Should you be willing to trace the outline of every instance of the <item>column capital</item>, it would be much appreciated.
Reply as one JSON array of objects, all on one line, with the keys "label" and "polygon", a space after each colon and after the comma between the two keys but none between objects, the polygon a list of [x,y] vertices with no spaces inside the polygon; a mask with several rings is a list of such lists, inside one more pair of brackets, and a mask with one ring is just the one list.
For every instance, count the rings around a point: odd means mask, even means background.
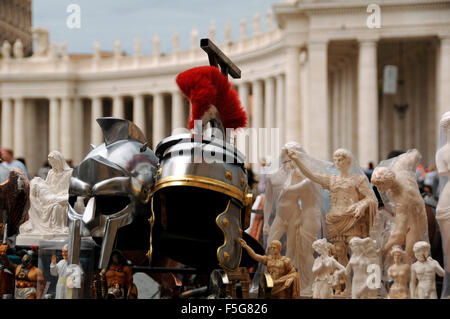
[{"label": "column capital", "polygon": [[377,37],[366,37],[362,38],[358,38],[357,40],[359,44],[360,48],[362,46],[367,47],[372,46],[376,46],[378,43],[380,39]]},{"label": "column capital", "polygon": [[313,50],[311,51],[320,50],[326,50],[328,46],[328,40],[311,40],[307,42],[308,51],[309,50]]}]

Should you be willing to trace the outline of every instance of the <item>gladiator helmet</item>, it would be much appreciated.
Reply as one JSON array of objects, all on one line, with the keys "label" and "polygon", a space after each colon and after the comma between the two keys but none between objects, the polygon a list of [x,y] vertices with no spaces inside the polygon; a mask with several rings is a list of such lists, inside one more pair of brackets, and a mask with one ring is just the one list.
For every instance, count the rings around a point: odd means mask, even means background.
[{"label": "gladiator helmet", "polygon": [[[101,246],[98,268],[102,269],[108,264],[115,240],[117,245],[124,241],[130,243],[137,242],[138,246],[144,244],[138,237],[148,238],[148,233],[152,227],[149,204],[151,190],[154,184],[154,178],[157,170],[158,160],[151,149],[147,147],[146,139],[140,129],[133,123],[127,120],[109,117],[105,117],[96,119],[104,134],[104,143],[92,149],[78,166],[74,169],[70,180],[68,213],[70,234],[69,241],[69,262],[76,263],[79,257],[80,237],[87,236],[92,236]],[[127,234],[116,239],[119,230],[124,231],[128,230]]]}]

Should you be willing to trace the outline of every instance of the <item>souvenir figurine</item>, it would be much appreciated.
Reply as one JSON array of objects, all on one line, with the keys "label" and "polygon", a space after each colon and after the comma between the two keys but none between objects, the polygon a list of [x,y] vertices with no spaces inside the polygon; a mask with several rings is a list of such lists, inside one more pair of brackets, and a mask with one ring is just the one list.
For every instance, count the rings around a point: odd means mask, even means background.
[{"label": "souvenir figurine", "polygon": [[413,246],[415,242],[423,240],[427,229],[428,225],[424,201],[419,191],[415,175],[415,169],[421,157],[420,153],[414,149],[402,154],[386,163],[381,162],[373,172],[371,180],[380,192],[385,192],[387,196],[383,198],[384,206],[389,206],[391,200],[393,204],[395,213],[395,225],[383,250],[384,257],[389,252],[394,245],[402,246],[405,245],[405,250],[410,262],[413,260]]},{"label": "souvenir figurine", "polygon": [[244,249],[247,251],[251,258],[262,264],[266,265],[268,273],[269,273],[273,280],[273,287],[271,293],[272,298],[277,299],[297,299],[300,295],[300,279],[298,274],[291,262],[289,258],[281,255],[282,246],[280,241],[276,240],[272,241],[269,246],[269,250],[270,254],[266,256],[256,254],[252,248],[248,246],[244,239],[240,239],[239,241]]},{"label": "souvenir figurine", "polygon": [[30,183],[30,208],[28,212],[29,219],[20,226],[19,233],[16,244],[21,245],[35,245],[39,243],[39,240],[47,238],[59,238],[66,239],[68,235],[67,219],[68,193],[70,178],[73,169],[69,167],[61,153],[57,151],[51,151],[48,156],[48,161],[52,168],[49,172],[45,180],[40,177],[33,178]]},{"label": "souvenir figurine", "polygon": [[10,170],[0,165],[0,212],[2,220],[0,221],[3,225],[3,228],[7,230],[6,238],[13,236],[19,231],[19,227],[24,223],[27,217],[27,212],[29,205],[29,201],[30,185],[27,177],[19,168],[13,168]]},{"label": "souvenir figurine", "polygon": [[256,263],[242,248],[238,240],[242,237],[257,253],[264,254],[264,249],[260,243],[243,230],[249,228],[253,195],[249,188],[244,156],[231,142],[232,132],[247,125],[247,115],[232,84],[227,78],[228,72],[234,77],[240,77],[240,71],[229,59],[223,60],[225,55],[207,39],[201,39],[202,47],[210,56],[210,61],[218,61],[222,70],[215,66],[201,66],[184,71],[177,76],[176,82],[183,95],[190,101],[191,111],[187,126],[192,132],[173,135],[162,140],[157,146],[155,151],[160,163],[151,199],[155,223],[153,242],[158,242],[153,253],[159,253],[188,266],[212,270],[221,268],[230,273],[235,271],[240,267],[250,268]]},{"label": "souvenir figurine", "polygon": [[415,256],[417,260],[414,264],[411,265],[411,269],[410,292],[411,298],[424,299],[437,299],[436,286],[436,275],[443,277],[445,273],[443,269],[436,260],[432,259],[430,255],[430,244],[424,241],[419,241],[414,244],[413,248]]},{"label": "souvenir figurine", "polygon": [[393,258],[394,264],[388,268],[388,275],[393,279],[393,283],[389,291],[388,295],[388,299],[409,299],[409,293],[408,284],[410,280],[410,265],[404,262],[408,258],[404,250],[402,250],[399,246],[395,245],[391,250],[391,255]]},{"label": "souvenir figurine", "polygon": [[43,292],[45,283],[42,270],[33,265],[33,261],[32,260],[34,253],[33,251],[28,251],[23,255],[22,259],[22,263],[20,265],[16,265],[10,262],[3,248],[0,253],[2,258],[2,262],[11,272],[15,274],[16,283],[15,294],[15,299],[41,299]]},{"label": "souvenir figurine", "polygon": [[350,239],[354,237],[366,238],[369,234],[377,211],[377,201],[375,196],[369,185],[367,178],[354,161],[350,152],[344,149],[339,149],[334,152],[333,157],[334,162],[339,174],[328,174],[319,168],[314,169],[313,159],[303,153],[290,150],[288,154],[306,177],[319,184],[325,189],[330,190],[331,209],[326,215],[326,224],[329,241],[334,244],[338,258],[338,262],[344,266],[348,264],[347,250]]},{"label": "souvenir figurine", "polygon": [[116,250],[112,252],[110,262],[107,268],[103,269],[100,274],[104,284],[106,284],[106,295],[103,295],[103,298],[108,299],[137,299],[137,291],[136,287],[133,282],[133,277],[131,269],[126,260],[123,256],[119,251]]},{"label": "souvenir figurine", "polygon": [[[78,283],[79,279],[77,280],[73,274],[73,272],[70,268],[68,262],[68,246],[67,244],[62,247],[62,255],[63,259],[56,263],[56,255],[52,256],[50,267],[50,275],[59,277],[57,282],[55,299],[66,299],[67,295],[68,289],[76,288],[80,288]],[[69,284],[68,280],[70,276],[72,278]]]},{"label": "souvenir figurine", "polygon": [[313,241],[312,247],[319,255],[314,261],[312,272],[314,277],[313,288],[313,299],[328,299],[333,298],[333,290],[332,288],[334,281],[338,279],[340,274],[345,273],[345,267],[342,265],[333,257],[329,255],[331,244],[324,238]]},{"label": "souvenir figurine", "polygon": [[448,181],[450,174],[450,111],[443,113],[440,122],[440,137],[438,149],[436,156],[436,164],[438,173],[440,177],[439,182],[439,186],[440,192],[439,197],[439,201],[436,208],[436,217],[439,222],[443,248],[446,262],[444,266],[446,273],[444,281],[444,292],[443,296],[450,296],[450,213],[450,184]]},{"label": "souvenir figurine", "polygon": [[346,267],[346,274],[348,277],[353,273],[351,284],[352,299],[366,299],[370,295],[374,296],[371,290],[375,290],[375,294],[377,289],[373,289],[367,285],[368,275],[368,267],[374,264],[378,265],[376,243],[376,241],[370,238],[366,238],[362,239],[358,237],[355,237],[350,240],[351,257]]},{"label": "souvenir figurine", "polygon": [[[72,264],[78,264],[79,260],[81,236],[92,236],[101,247],[97,269],[102,269],[107,266],[114,243],[121,249],[142,251],[142,258],[149,248],[149,237],[152,227],[150,201],[150,192],[154,182],[158,161],[153,152],[148,146],[147,141],[140,129],[133,123],[127,120],[109,117],[97,118],[97,122],[103,130],[104,142],[91,150],[80,164],[74,168],[70,181],[69,192],[68,222],[69,228],[69,254],[68,261]],[[80,200],[86,207],[79,207]],[[118,232],[122,235],[115,239]]]},{"label": "souvenir figurine", "polygon": [[[264,208],[265,221],[270,218],[269,211],[276,216],[269,228],[267,241],[269,243],[275,240],[280,240],[282,236],[286,233],[286,255],[292,262],[294,266],[299,272],[301,284],[301,295],[311,296],[312,292],[311,288],[313,283],[312,266],[314,261],[312,244],[317,238],[321,225],[320,221],[321,217],[320,213],[321,193],[319,186],[303,176],[301,172],[287,155],[287,150],[292,148],[304,152],[303,147],[299,144],[295,142],[289,142],[283,147],[280,158],[280,167],[275,173],[266,175],[266,200]],[[300,208],[299,201],[302,203]]]}]

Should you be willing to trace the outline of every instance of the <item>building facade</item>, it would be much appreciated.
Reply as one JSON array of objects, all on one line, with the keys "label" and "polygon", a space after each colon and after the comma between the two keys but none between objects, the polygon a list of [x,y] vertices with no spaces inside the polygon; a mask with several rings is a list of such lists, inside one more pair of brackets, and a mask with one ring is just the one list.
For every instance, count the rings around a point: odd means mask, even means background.
[{"label": "building facade", "polygon": [[[384,159],[391,150],[419,149],[423,156],[423,163],[428,166],[434,162],[440,116],[450,108],[450,0],[379,0],[374,10],[371,1],[361,0],[288,0],[276,4],[263,18],[256,13],[252,22],[253,34],[246,34],[245,19],[239,27],[239,39],[231,39],[229,26],[225,31],[226,42],[217,44],[242,70],[242,78],[232,80],[249,115],[251,128],[279,128],[279,146],[289,141],[299,141],[309,154],[330,161],[333,150],[342,147],[351,150],[362,166]],[[30,172],[35,173],[51,150],[59,150],[77,165],[87,153],[91,143],[96,145],[102,142],[102,134],[94,119],[103,116],[115,116],[133,120],[143,131],[154,146],[176,129],[186,126],[190,106],[177,89],[175,78],[177,74],[191,67],[208,64],[207,56],[199,47],[198,31],[192,30],[190,50],[180,50],[177,35],[172,38],[173,52],[161,55],[158,37],[152,38],[153,52],[149,55],[141,54],[141,40],[136,38],[134,54],[125,56],[120,53],[120,41],[116,42],[112,56],[101,54],[100,45],[95,43],[92,55],[76,58],[67,53],[65,44],[50,46],[45,29],[37,29],[36,52],[29,58],[3,58],[0,64],[1,132],[1,146],[13,148],[17,157],[26,157]],[[396,66],[398,71],[396,91],[387,95],[383,90],[384,68],[390,65]],[[257,155],[258,159],[276,157],[265,146]],[[238,146],[247,153],[253,146],[238,139]],[[379,14],[379,23],[378,27],[371,24],[373,14]],[[263,33],[260,26],[263,22],[267,25]]]},{"label": "building facade", "polygon": [[12,44],[18,39],[22,40],[24,51],[24,55],[27,56],[31,54],[33,48],[31,27],[32,27],[32,0],[2,0],[0,3],[0,43],[3,43],[5,40]]}]

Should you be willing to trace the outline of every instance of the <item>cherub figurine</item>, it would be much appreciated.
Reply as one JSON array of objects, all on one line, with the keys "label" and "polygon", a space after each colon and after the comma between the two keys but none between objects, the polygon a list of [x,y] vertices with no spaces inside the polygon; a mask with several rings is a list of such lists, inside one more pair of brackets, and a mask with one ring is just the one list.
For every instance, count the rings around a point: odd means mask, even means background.
[{"label": "cherub figurine", "polygon": [[414,244],[413,248],[415,256],[417,260],[411,267],[411,271],[410,292],[411,298],[424,299],[437,299],[435,276],[436,274],[443,277],[445,273],[444,269],[440,266],[438,262],[430,257],[430,244],[424,241],[419,241]]},{"label": "cherub figurine", "polygon": [[312,247],[319,255],[315,260],[313,265],[312,272],[314,277],[313,290],[313,299],[326,299],[333,298],[333,278],[339,278],[339,275],[345,273],[345,267],[338,262],[333,257],[329,255],[331,244],[324,238],[317,240],[313,242]]},{"label": "cherub figurine", "polygon": [[395,225],[383,250],[384,257],[394,245],[402,246],[405,245],[405,250],[410,262],[413,260],[413,246],[415,242],[422,240],[428,225],[424,201],[419,191],[414,173],[421,154],[415,149],[404,154],[400,155],[391,168],[378,166],[373,172],[371,180],[380,192],[386,192],[386,193],[395,206]]},{"label": "cherub figurine", "polygon": [[262,264],[266,265],[267,269],[273,280],[273,286],[271,294],[274,299],[297,299],[300,295],[300,279],[298,274],[291,262],[289,258],[281,255],[282,245],[280,241],[276,240],[272,241],[269,246],[269,250],[270,254],[266,256],[256,254],[252,248],[248,246],[244,239],[239,239],[242,246],[248,253],[250,257]]},{"label": "cherub figurine", "polygon": [[388,299],[408,299],[409,297],[408,284],[410,280],[410,264],[404,263],[404,259],[408,257],[403,249],[396,245],[391,249],[391,255],[395,263],[388,268],[388,274],[394,281],[392,285],[389,290]]},{"label": "cherub figurine", "polygon": [[328,234],[328,238],[335,246],[339,264],[346,266],[348,261],[347,252],[348,244],[351,238],[356,237],[364,238],[368,237],[377,211],[377,201],[373,192],[370,188],[366,177],[362,172],[359,176],[350,172],[352,165],[352,154],[347,150],[343,149],[339,149],[334,152],[333,157],[336,168],[339,170],[339,174],[328,175],[313,171],[312,164],[307,162],[312,160],[305,154],[288,150],[288,155],[300,169],[305,176],[314,182],[319,184],[325,189],[330,191],[331,208],[326,217],[326,223]]},{"label": "cherub figurine", "polygon": [[33,265],[32,259],[34,252],[32,251],[28,251],[23,255],[21,265],[16,265],[10,262],[3,248],[7,245],[2,245],[0,252],[2,258],[2,262],[6,268],[15,274],[16,282],[15,299],[41,299],[43,292],[45,283],[43,273],[40,269]]}]

